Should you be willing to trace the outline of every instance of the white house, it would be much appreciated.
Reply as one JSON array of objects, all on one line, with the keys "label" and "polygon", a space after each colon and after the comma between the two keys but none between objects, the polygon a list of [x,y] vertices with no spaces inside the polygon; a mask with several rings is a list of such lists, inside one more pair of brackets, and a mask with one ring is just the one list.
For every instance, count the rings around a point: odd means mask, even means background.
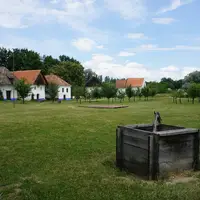
[{"label": "white house", "polygon": [[144,78],[127,78],[129,79],[124,80],[126,79],[122,80],[116,80],[116,88],[117,88],[121,91],[125,92],[126,88],[131,85],[131,86],[134,90],[138,90],[136,89],[139,88],[141,89],[146,86],[146,82],[145,82]]},{"label": "white house", "polygon": [[20,80],[20,79],[24,79],[26,83],[31,84],[31,91],[29,95],[25,100],[44,100],[45,98],[45,87],[47,83],[47,82],[44,76],[41,72],[41,70],[26,70],[22,71],[15,71],[14,74],[15,77]]},{"label": "white house", "polygon": [[3,99],[6,100],[16,100],[17,98],[17,92],[14,88],[13,84],[16,80],[16,79],[13,75],[8,69],[4,67],[0,67],[0,91],[1,91],[3,95]]},{"label": "white house", "polygon": [[45,77],[47,81],[48,84],[53,83],[59,86],[58,93],[57,99],[58,98],[60,100],[70,100],[71,98],[71,85],[56,75],[52,74],[50,75],[46,75]]}]

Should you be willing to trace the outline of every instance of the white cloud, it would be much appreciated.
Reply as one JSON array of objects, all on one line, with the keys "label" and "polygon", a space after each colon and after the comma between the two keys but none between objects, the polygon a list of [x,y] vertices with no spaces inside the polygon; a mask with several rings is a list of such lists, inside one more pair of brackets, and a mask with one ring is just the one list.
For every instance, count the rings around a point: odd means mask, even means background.
[{"label": "white cloud", "polygon": [[161,9],[159,12],[160,13],[165,13],[166,12],[175,10],[182,6],[193,2],[193,0],[171,0],[171,4],[170,5],[166,7]]},{"label": "white cloud", "polygon": [[[89,32],[94,31],[88,24],[99,16],[98,7],[97,9],[95,5],[95,1],[91,0],[81,0],[83,1],[75,0],[52,0],[51,2],[52,6],[49,8],[47,3],[43,3],[39,0],[23,0],[25,1],[19,0],[0,0],[0,26],[7,28],[24,28],[33,25],[37,23],[53,23],[51,22],[66,24],[70,27],[77,30],[84,32]],[[59,3],[59,8],[57,8],[57,3]]]},{"label": "white cloud", "polygon": [[132,39],[147,39],[149,38],[142,33],[128,33],[127,36],[127,38]]},{"label": "white cloud", "polygon": [[59,0],[51,0],[50,2],[51,4],[55,4],[59,3]]},{"label": "white cloud", "polygon": [[96,42],[88,38],[80,38],[72,41],[72,45],[76,47],[78,50],[83,51],[90,51],[95,47],[96,43]]},{"label": "white cloud", "polygon": [[173,18],[154,18],[152,19],[153,23],[160,24],[170,24],[175,21]]},{"label": "white cloud", "polygon": [[154,44],[145,44],[141,45],[135,48],[131,49],[128,50],[131,51],[131,50],[135,52],[140,51],[200,51],[200,46],[193,46],[181,45],[177,45],[173,47],[159,47],[158,45]]},{"label": "white cloud", "polygon": [[102,45],[98,45],[97,48],[100,49],[104,49],[104,46]]},{"label": "white cloud", "polygon": [[73,40],[71,44],[79,50],[82,51],[89,51],[87,52],[91,51],[96,48],[99,49],[104,49],[104,46],[102,45],[97,45],[97,44],[94,40],[87,38],[79,38],[74,40]]},{"label": "white cloud", "polygon": [[143,19],[145,17],[146,13],[146,9],[145,5],[144,0],[109,0],[104,0],[105,3],[108,9],[115,12],[119,13],[121,17],[127,20],[136,19]]},{"label": "white cloud", "polygon": [[105,76],[109,76],[117,78],[121,78],[140,77],[144,77],[147,81],[151,81],[154,80],[158,81],[163,77],[170,77],[174,79],[179,79],[183,78],[189,73],[196,70],[200,70],[200,67],[184,66],[178,66],[172,65],[156,69],[152,69],[140,63],[127,61],[123,64],[117,63],[114,59],[114,58],[107,55],[99,54],[94,54],[91,60],[85,62],[83,65],[86,68],[90,68],[96,72],[97,74]]},{"label": "white cloud", "polygon": [[118,56],[123,57],[135,56],[135,53],[128,52],[124,51],[121,51]]}]

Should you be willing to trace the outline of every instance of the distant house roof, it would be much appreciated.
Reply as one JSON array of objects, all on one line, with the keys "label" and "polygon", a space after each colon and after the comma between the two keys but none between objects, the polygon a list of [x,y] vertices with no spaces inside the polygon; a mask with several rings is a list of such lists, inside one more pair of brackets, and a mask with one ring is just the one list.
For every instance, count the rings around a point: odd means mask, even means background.
[{"label": "distant house roof", "polygon": [[116,80],[116,88],[126,88],[126,80]]},{"label": "distant house roof", "polygon": [[17,71],[13,72],[15,77],[18,79],[25,79],[25,81],[29,84],[36,84],[37,81],[40,77],[40,81],[42,84],[46,84],[46,80],[44,76],[41,74],[41,70],[26,70],[22,71]]},{"label": "distant house roof", "polygon": [[17,79],[13,76],[12,72],[11,72],[5,67],[0,67],[0,85],[10,85]]},{"label": "distant house roof", "polygon": [[116,88],[125,88],[131,85],[133,87],[142,87],[142,86],[144,82],[144,78],[129,78],[126,80],[116,80]]},{"label": "distant house roof", "polygon": [[53,83],[60,86],[70,86],[70,84],[65,81],[58,76],[56,75],[50,74],[52,75],[46,75],[45,77],[48,83]]}]

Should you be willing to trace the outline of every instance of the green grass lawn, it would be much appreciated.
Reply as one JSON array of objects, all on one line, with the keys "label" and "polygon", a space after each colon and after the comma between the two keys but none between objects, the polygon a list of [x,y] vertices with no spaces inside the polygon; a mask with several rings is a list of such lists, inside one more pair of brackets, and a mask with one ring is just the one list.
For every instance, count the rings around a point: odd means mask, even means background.
[{"label": "green grass lawn", "polygon": [[[167,200],[200,200],[200,181],[183,184],[170,185],[163,182],[149,182],[136,179],[134,175],[121,172],[114,167],[115,155],[115,134],[116,126],[120,125],[142,123],[151,123],[153,120],[153,110],[160,111],[164,123],[189,127],[200,128],[200,104],[197,103],[193,105],[185,100],[184,104],[172,104],[168,98],[158,98],[147,102],[124,102],[130,106],[124,109],[109,110],[86,108],[82,108],[75,102],[65,102],[60,104],[47,102],[45,103],[28,103],[24,105],[18,103],[14,109],[11,103],[0,102],[0,192],[2,200],[67,200],[90,200],[94,199],[105,200],[125,200],[129,199],[146,200],[158,200],[162,199]],[[200,173],[194,173],[193,175],[200,178]]]}]

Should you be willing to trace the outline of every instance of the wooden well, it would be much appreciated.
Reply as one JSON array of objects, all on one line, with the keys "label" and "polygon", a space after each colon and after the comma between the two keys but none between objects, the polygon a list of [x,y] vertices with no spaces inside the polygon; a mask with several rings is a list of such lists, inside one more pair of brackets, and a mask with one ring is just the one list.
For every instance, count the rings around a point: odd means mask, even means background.
[{"label": "wooden well", "polygon": [[186,128],[177,126],[173,126],[162,124],[160,124],[156,133],[153,133],[153,125],[136,125],[118,126],[116,132],[116,165],[121,169],[125,169],[133,173],[142,178],[152,180],[156,180],[160,177],[164,177],[167,173],[171,172],[175,172],[185,170],[199,170],[199,160],[200,156],[199,149],[200,142],[199,141],[200,135],[198,129]]}]

